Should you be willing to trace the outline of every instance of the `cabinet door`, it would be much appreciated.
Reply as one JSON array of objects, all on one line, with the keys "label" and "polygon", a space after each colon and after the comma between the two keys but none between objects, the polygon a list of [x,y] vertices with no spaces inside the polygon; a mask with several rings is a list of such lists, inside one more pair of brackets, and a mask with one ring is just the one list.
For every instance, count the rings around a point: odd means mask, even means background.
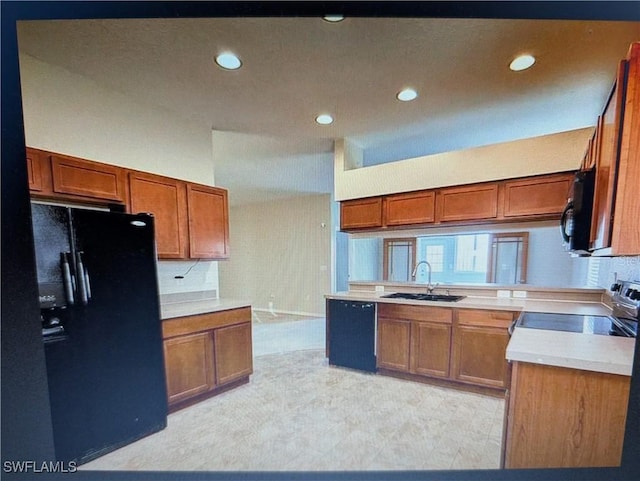
[{"label": "cabinet door", "polygon": [[214,330],[214,343],[216,378],[216,385],[224,384],[243,377],[248,376],[252,373],[252,349],[251,322],[239,324],[220,328]]},{"label": "cabinet door", "polygon": [[382,227],[382,197],[374,197],[370,198],[345,201],[340,203],[340,223],[342,231],[343,230]]},{"label": "cabinet door", "polygon": [[508,424],[505,447],[505,468],[619,467],[621,462],[630,385],[630,377],[612,374],[519,362],[514,362],[514,379],[508,404]]},{"label": "cabinet door", "polygon": [[378,368],[397,370],[407,372],[409,371],[409,357],[411,325],[411,321],[406,321],[383,318],[378,317],[377,364]]},{"label": "cabinet door", "polygon": [[124,170],[118,167],[101,163],[72,158],[53,155],[51,159],[53,191],[60,194],[66,194],[125,203],[125,187]]},{"label": "cabinet door", "polygon": [[619,65],[617,79],[611,92],[603,113],[598,122],[598,155],[596,159],[596,174],[591,237],[591,249],[599,249],[609,247],[611,243],[611,222],[614,214],[613,209],[619,154],[619,144],[621,128],[622,111],[624,99],[624,82],[626,62],[622,61]]},{"label": "cabinet door", "polygon": [[213,389],[215,382],[213,360],[214,362],[212,336],[211,332],[204,332],[172,338],[164,341],[164,350],[168,400],[170,404],[184,400]]},{"label": "cabinet door", "polygon": [[458,325],[454,337],[454,348],[453,377],[458,380],[483,385],[501,388],[506,388],[508,384],[508,364],[505,358],[506,350],[509,339],[507,330],[498,328]]},{"label": "cabinet door", "polygon": [[560,216],[569,197],[573,173],[556,175],[536,177],[528,179],[505,182],[504,217],[555,215]]},{"label": "cabinet door", "polygon": [[187,197],[189,228],[189,257],[196,258],[223,259],[229,257],[229,232],[227,190],[194,184],[187,184]]},{"label": "cabinet door", "polygon": [[158,258],[187,258],[186,196],[184,183],[174,179],[138,172],[131,172],[129,176],[130,198],[130,209],[132,213],[148,212],[154,215],[155,230]]},{"label": "cabinet door", "polygon": [[450,221],[479,220],[497,218],[498,192],[498,186],[496,182],[491,184],[485,184],[441,189],[438,194],[437,203],[438,220],[443,222]]},{"label": "cabinet door", "polygon": [[413,193],[390,195],[385,197],[384,202],[384,224],[388,226],[393,226],[432,223],[435,221],[435,191]]},{"label": "cabinet door", "polygon": [[451,325],[423,322],[412,322],[411,327],[411,343],[410,366],[412,373],[445,378],[449,376],[450,346],[451,338]]},{"label": "cabinet door", "polygon": [[33,149],[27,148],[26,151],[27,170],[29,191],[40,192],[43,190],[43,169],[45,160],[39,152]]},{"label": "cabinet door", "polygon": [[611,245],[613,255],[625,256],[640,255],[640,230],[637,223],[640,218],[640,196],[637,189],[640,184],[640,42],[636,42],[631,47],[628,63],[627,84],[625,96],[625,105],[622,130],[620,138],[620,155],[617,179]]}]

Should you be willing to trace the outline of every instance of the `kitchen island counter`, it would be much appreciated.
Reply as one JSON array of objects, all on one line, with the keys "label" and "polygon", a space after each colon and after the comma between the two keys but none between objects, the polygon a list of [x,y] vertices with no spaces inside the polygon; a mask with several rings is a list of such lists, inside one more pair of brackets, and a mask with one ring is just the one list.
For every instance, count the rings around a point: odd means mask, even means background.
[{"label": "kitchen island counter", "polygon": [[[510,361],[520,361],[524,362],[630,376],[632,371],[635,343],[635,339],[613,336],[522,328],[516,327],[506,349],[506,359]],[[544,312],[560,314],[581,314],[599,316],[609,316],[612,309],[600,302],[591,302],[562,300],[483,297],[468,296],[456,302],[425,301],[393,298],[383,298],[390,292],[358,291],[348,291],[327,295],[326,299],[335,299],[424,306],[436,306],[444,308],[502,310],[518,312]]]},{"label": "kitchen island counter", "polygon": [[610,315],[611,311],[609,307],[599,302],[517,298],[506,298],[475,296],[468,296],[456,302],[428,301],[394,298],[384,298],[391,292],[357,291],[345,291],[326,295],[326,299],[338,299],[371,302],[378,302],[413,305],[426,305],[464,309],[482,309],[535,312],[546,312],[562,314]]}]

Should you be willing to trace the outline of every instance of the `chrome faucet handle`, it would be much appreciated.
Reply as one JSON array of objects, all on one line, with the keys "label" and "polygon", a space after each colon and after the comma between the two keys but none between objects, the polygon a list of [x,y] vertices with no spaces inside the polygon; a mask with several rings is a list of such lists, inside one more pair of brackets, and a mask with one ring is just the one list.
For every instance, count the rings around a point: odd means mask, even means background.
[{"label": "chrome faucet handle", "polygon": [[427,292],[431,294],[436,287],[441,283],[437,282],[434,284],[428,284],[427,287]]}]

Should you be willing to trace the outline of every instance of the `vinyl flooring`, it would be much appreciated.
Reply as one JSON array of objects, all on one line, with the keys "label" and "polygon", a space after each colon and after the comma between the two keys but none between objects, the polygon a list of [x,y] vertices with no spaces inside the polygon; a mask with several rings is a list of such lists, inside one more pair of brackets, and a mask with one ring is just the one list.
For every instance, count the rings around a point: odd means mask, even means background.
[{"label": "vinyl flooring", "polygon": [[389,471],[451,469],[494,469],[499,467],[504,404],[502,399],[329,366],[324,354],[324,320],[307,319],[288,323],[277,323],[266,326],[282,330],[261,332],[263,326],[254,325],[254,371],[250,383],[170,415],[166,429],[81,466],[80,470],[209,471]]}]

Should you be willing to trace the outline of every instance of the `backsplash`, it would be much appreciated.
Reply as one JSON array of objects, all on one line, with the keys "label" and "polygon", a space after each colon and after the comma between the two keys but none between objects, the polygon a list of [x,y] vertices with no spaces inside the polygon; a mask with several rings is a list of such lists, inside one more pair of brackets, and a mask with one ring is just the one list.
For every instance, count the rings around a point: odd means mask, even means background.
[{"label": "backsplash", "polygon": [[614,257],[608,258],[606,257],[600,258],[600,262],[598,280],[599,286],[609,289],[611,285],[617,280],[640,280],[640,256],[629,256],[627,257]]},{"label": "backsplash", "polygon": [[[214,291],[219,292],[218,271],[218,261],[194,261],[158,261],[157,266],[159,290],[160,295],[175,293],[207,291]],[[183,279],[176,279],[175,276],[183,276]]]}]

